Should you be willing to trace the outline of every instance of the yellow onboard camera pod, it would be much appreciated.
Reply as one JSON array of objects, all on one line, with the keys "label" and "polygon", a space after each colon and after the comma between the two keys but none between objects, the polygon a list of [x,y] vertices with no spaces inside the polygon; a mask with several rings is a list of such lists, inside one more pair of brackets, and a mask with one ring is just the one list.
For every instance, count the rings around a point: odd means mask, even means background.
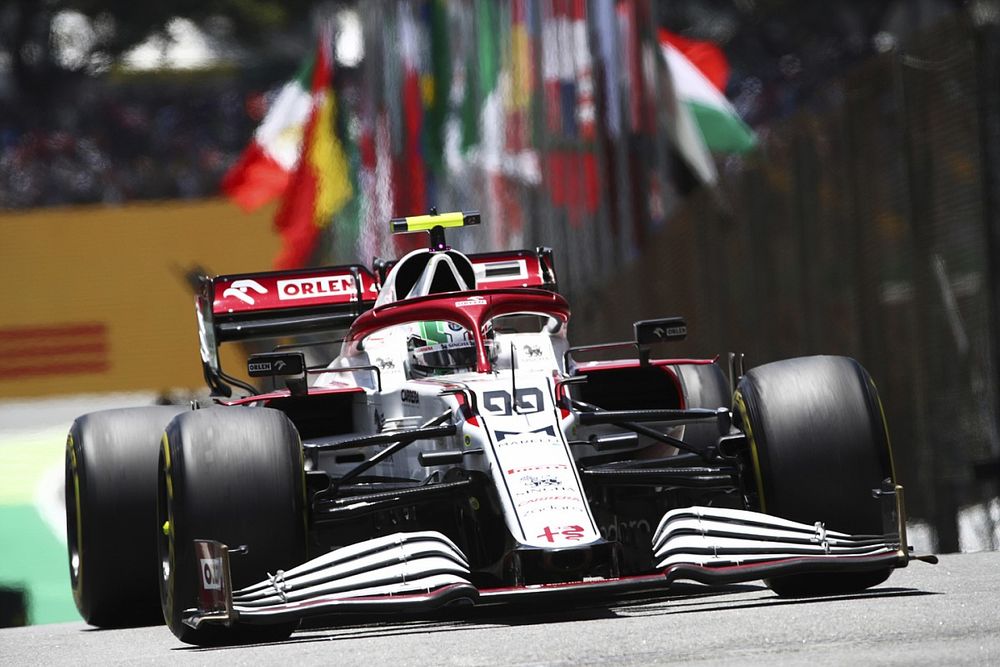
[{"label": "yellow onboard camera pod", "polygon": [[447,228],[481,224],[480,211],[450,212],[438,214],[432,210],[432,214],[427,215],[413,216],[390,219],[392,233],[404,233],[424,231],[431,231],[436,227]]},{"label": "yellow onboard camera pod", "polygon": [[430,238],[430,249],[437,251],[448,249],[444,234],[444,227],[458,227],[480,224],[481,219],[479,211],[455,212],[438,214],[435,208],[431,208],[430,214],[426,215],[395,218],[390,220],[392,233],[405,233],[423,231],[429,232]]}]

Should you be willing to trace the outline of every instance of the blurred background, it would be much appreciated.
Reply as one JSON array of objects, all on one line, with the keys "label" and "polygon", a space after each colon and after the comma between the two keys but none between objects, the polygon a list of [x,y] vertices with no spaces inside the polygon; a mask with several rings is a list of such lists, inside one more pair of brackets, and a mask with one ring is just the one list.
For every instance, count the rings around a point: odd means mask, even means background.
[{"label": "blurred background", "polygon": [[[467,252],[548,245],[555,250],[560,287],[574,305],[574,344],[626,339],[635,319],[676,314],[688,317],[690,336],[671,353],[704,357],[744,351],[750,366],[790,356],[819,353],[854,355],[868,368],[880,389],[911,518],[911,542],[933,551],[996,549],[1000,543],[1000,437],[998,433],[1000,254],[1000,0],[830,0],[822,4],[775,0],[284,0],[165,0],[155,3],[79,0],[7,0],[0,9],[0,333],[0,625],[76,620],[65,559],[62,483],[65,434],[76,415],[105,407],[187,401],[202,385],[191,290],[195,276],[393,257],[415,242],[388,236],[388,218],[437,210],[481,209],[484,225],[453,233],[448,240]],[[323,87],[333,105],[330,133],[339,157],[337,191],[305,242],[273,221],[288,203],[289,192],[243,209],[223,181],[238,176],[277,100],[326,48],[334,71]],[[683,53],[744,120],[740,141],[726,141],[689,101],[690,79],[665,57],[669,49]]]}]

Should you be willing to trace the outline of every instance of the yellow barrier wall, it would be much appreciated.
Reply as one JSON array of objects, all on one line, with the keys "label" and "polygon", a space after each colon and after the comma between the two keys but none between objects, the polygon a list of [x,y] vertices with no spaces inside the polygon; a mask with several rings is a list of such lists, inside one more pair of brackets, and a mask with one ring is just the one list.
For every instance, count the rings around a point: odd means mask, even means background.
[{"label": "yellow barrier wall", "polygon": [[[225,200],[191,202],[158,202],[115,207],[68,207],[0,215],[0,399],[74,393],[203,387],[192,289],[184,279],[184,273],[196,264],[215,274],[268,270],[280,244],[272,228],[270,207],[249,215]],[[225,354],[222,366],[232,368],[238,357]]]}]

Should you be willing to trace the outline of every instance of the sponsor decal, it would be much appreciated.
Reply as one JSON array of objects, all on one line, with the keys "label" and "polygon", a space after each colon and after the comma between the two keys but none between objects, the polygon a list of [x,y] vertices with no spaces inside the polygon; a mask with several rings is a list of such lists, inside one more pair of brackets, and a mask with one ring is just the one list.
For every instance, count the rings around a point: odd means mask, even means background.
[{"label": "sponsor decal", "polygon": [[384,359],[380,357],[376,359],[376,364],[380,369],[387,370],[395,370],[395,364],[392,359]]},{"label": "sponsor decal", "polygon": [[349,276],[326,276],[316,277],[279,280],[277,286],[279,300],[286,300],[309,299],[330,296],[349,296],[353,299],[357,298],[353,277]]},{"label": "sponsor decal", "polygon": [[653,333],[654,336],[660,339],[666,339],[681,336],[686,336],[687,332],[686,326],[675,326],[673,327],[658,327],[654,328]]},{"label": "sponsor decal", "polygon": [[522,347],[522,351],[527,357],[532,358],[538,358],[542,357],[542,351],[540,347],[526,345]]},{"label": "sponsor decal", "polygon": [[248,370],[250,374],[260,373],[265,374],[279,374],[287,368],[289,364],[284,360],[278,359],[274,361],[253,361],[248,364]]},{"label": "sponsor decal", "polygon": [[250,377],[258,377],[268,375],[295,375],[303,373],[305,369],[304,353],[261,353],[249,356],[247,366]]},{"label": "sponsor decal", "polygon": [[523,438],[518,440],[515,444],[543,444],[558,445],[559,443],[553,426],[547,426],[527,432],[515,432],[496,430],[495,433],[498,444],[508,438],[515,436],[546,435],[550,438]]},{"label": "sponsor decal", "polygon": [[507,475],[513,475],[517,473],[532,471],[551,470],[568,470],[568,466],[566,464],[556,463],[558,464],[538,465],[527,466],[507,469]]},{"label": "sponsor decal", "polygon": [[526,519],[531,518],[543,518],[550,517],[555,513],[571,513],[579,516],[586,511],[581,503],[550,503],[545,505],[525,505],[519,506],[518,512],[520,516]]},{"label": "sponsor decal", "polygon": [[412,350],[415,354],[452,350],[463,350],[472,346],[473,338],[467,333],[468,338],[463,340],[439,343],[417,347]]},{"label": "sponsor decal", "polygon": [[419,405],[419,393],[411,389],[404,389],[400,390],[401,402]]},{"label": "sponsor decal", "polygon": [[538,538],[545,538],[548,542],[553,543],[558,539],[572,541],[577,541],[582,540],[586,532],[584,527],[577,525],[571,525],[553,529],[549,526],[545,526],[542,533],[536,536]]},{"label": "sponsor decal", "polygon": [[540,506],[541,509],[565,509],[571,505],[574,506],[579,505],[580,500],[577,496],[571,495],[554,495],[550,494],[548,495],[534,498],[522,501],[520,504],[525,506],[540,503],[551,503],[545,506]]},{"label": "sponsor decal", "polygon": [[508,416],[513,415],[513,408],[516,404],[517,414],[521,415],[537,413],[544,409],[544,402],[542,393],[538,388],[528,387],[526,388],[518,388],[514,397],[507,390],[496,390],[484,392],[483,397],[483,406],[485,410],[493,414]]},{"label": "sponsor decal", "polygon": [[448,322],[447,325],[450,330],[454,332],[462,331],[463,327],[460,325],[456,323],[452,322]]},{"label": "sponsor decal", "polygon": [[557,501],[561,504],[569,503],[577,506],[581,502],[579,497],[575,495],[572,482],[563,471],[538,472],[534,473],[527,473],[516,476],[511,481],[516,503],[522,506],[526,506],[543,502],[552,502]]},{"label": "sponsor decal", "polygon": [[222,590],[222,558],[217,558],[203,559],[199,559],[202,584],[203,589],[208,590]]},{"label": "sponsor decal", "polygon": [[633,544],[648,543],[652,535],[650,523],[644,519],[626,521],[614,520],[610,524],[599,526],[599,530],[603,537],[610,541],[617,541],[627,544]]},{"label": "sponsor decal", "polygon": [[550,495],[532,498],[518,501],[518,505],[521,509],[523,514],[557,511],[563,511],[578,510],[582,509],[582,503],[577,497],[568,495]]},{"label": "sponsor decal", "polygon": [[383,415],[376,409],[373,416],[374,421],[374,425],[376,433],[381,433],[384,427],[385,419]]},{"label": "sponsor decal", "polygon": [[480,296],[473,296],[466,300],[456,301],[455,306],[460,308],[478,306],[484,306],[488,303],[485,298]]},{"label": "sponsor decal", "polygon": [[521,482],[532,489],[556,487],[561,487],[562,485],[561,480],[555,476],[538,476],[529,474],[522,477]]},{"label": "sponsor decal", "polygon": [[267,294],[268,290],[253,279],[242,279],[233,281],[228,288],[224,290],[223,297],[234,297],[249,305],[255,305],[255,299],[253,295],[249,294],[251,290],[259,295]]}]

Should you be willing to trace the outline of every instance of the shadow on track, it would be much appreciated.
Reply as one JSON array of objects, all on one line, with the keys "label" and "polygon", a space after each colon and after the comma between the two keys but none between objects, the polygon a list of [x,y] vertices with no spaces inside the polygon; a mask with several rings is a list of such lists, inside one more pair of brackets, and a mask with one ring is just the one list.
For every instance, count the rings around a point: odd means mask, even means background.
[{"label": "shadow on track", "polygon": [[[651,614],[681,613],[685,610],[671,611],[676,605],[703,605],[721,596],[767,591],[761,585],[739,584],[710,588],[697,584],[675,583],[669,591],[636,593],[612,599],[601,597],[577,599],[571,606],[564,603],[514,603],[448,608],[420,616],[396,616],[388,620],[384,616],[356,615],[307,620],[297,632],[284,642],[244,644],[220,647],[179,646],[170,650],[185,652],[209,652],[275,645],[290,645],[376,637],[380,638],[481,629],[491,627],[506,627],[555,624],[643,615]],[[719,609],[733,608],[731,603],[717,605]]]},{"label": "shadow on track", "polygon": [[765,596],[749,602],[729,601],[723,604],[705,604],[709,601],[679,602],[661,602],[639,606],[627,611],[627,616],[647,616],[727,611],[779,606],[815,604],[844,601],[937,595],[941,593],[904,588],[880,588],[852,594],[791,598],[781,598],[768,592]]},{"label": "shadow on track", "polygon": [[[273,645],[289,645],[357,639],[394,637],[418,634],[431,634],[488,628],[540,625],[619,618],[741,610],[773,606],[822,604],[828,602],[935,595],[941,593],[898,587],[877,588],[854,594],[816,597],[780,598],[761,585],[743,584],[709,588],[698,584],[677,583],[667,592],[647,592],[611,599],[576,600],[570,608],[565,604],[514,603],[450,608],[420,616],[397,616],[390,619],[373,615],[323,618],[306,621],[300,629],[287,640],[275,643],[260,643],[218,647],[182,646],[171,650],[183,652],[212,652]],[[752,593],[762,594],[749,600],[737,599],[718,600],[724,596]]]}]

